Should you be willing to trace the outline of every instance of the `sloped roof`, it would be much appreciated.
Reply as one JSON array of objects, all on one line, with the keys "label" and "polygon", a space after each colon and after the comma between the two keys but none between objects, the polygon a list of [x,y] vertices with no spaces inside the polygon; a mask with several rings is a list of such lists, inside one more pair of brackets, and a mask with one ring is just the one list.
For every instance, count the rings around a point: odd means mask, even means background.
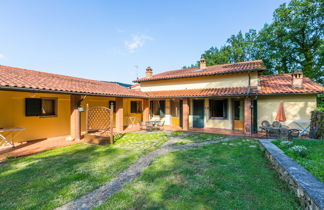
[{"label": "sloped roof", "polygon": [[260,88],[254,87],[235,87],[219,88],[197,89],[143,92],[138,90],[128,88],[114,83],[105,82],[74,77],[55,74],[0,65],[0,89],[26,90],[31,91],[38,91],[64,93],[74,94],[95,95],[105,96],[128,97],[151,98],[168,98],[177,97],[230,96],[261,95],[267,95],[300,94],[313,94],[324,93],[324,87],[316,83],[305,77],[303,79],[303,88],[296,88],[292,86],[292,79],[291,74],[269,75],[264,75],[260,76]]},{"label": "sloped roof", "polygon": [[257,93],[260,94],[264,95],[271,94],[312,94],[323,93],[324,91],[324,87],[306,77],[303,78],[303,87],[301,88],[297,88],[292,86],[292,78],[291,74],[287,73],[289,74],[269,75],[261,75],[260,78],[260,82],[261,90]]},{"label": "sloped roof", "polygon": [[313,94],[324,93],[324,87],[312,81],[306,77],[303,78],[303,88],[297,88],[292,86],[292,79],[291,74],[281,74],[279,75],[266,75],[260,76],[260,86],[259,90],[256,86],[250,87],[235,87],[219,88],[197,89],[172,90],[164,91],[151,91],[147,93],[150,98],[161,98],[184,97],[205,97],[228,96],[236,96],[259,95],[273,95],[296,94]]},{"label": "sloped roof", "polygon": [[114,83],[104,82],[93,80],[85,79],[74,77],[55,74],[31,70],[0,65],[0,89],[20,89],[31,89],[40,91],[59,92],[65,92],[79,94],[87,94],[107,96],[134,97],[144,97],[147,95],[141,92],[132,90],[128,88]]},{"label": "sloped roof", "polygon": [[206,69],[193,68],[176,70],[168,71],[158,74],[153,75],[153,76],[148,78],[146,77],[135,80],[133,81],[136,82],[150,81],[159,80],[182,78],[190,77],[205,76],[223,74],[235,73],[253,71],[262,71],[266,69],[264,65],[262,60],[256,60],[252,61],[242,62],[228,64],[216,65],[211,66],[207,66]]},{"label": "sloped roof", "polygon": [[190,89],[178,90],[158,91],[153,91],[147,92],[149,98],[164,98],[185,97],[213,97],[226,96],[245,96],[255,91],[257,87],[250,87],[252,88],[246,87],[233,87],[231,88],[218,88],[198,89]]}]

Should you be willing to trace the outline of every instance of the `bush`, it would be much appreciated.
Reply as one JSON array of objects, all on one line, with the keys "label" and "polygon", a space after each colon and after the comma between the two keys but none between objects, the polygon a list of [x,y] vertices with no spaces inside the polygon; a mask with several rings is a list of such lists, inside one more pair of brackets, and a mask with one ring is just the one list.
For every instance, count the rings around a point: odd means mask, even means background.
[{"label": "bush", "polygon": [[293,143],[290,141],[281,141],[280,144],[280,146],[284,147],[288,147],[292,146]]},{"label": "bush", "polygon": [[291,147],[289,150],[302,157],[306,157],[307,155],[307,148],[304,146],[300,145],[296,145],[296,146]]}]

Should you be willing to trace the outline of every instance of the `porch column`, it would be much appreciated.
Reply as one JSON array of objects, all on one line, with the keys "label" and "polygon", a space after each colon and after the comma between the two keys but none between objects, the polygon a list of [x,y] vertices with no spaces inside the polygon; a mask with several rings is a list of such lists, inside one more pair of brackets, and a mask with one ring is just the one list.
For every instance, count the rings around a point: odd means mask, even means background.
[{"label": "porch column", "polygon": [[149,114],[150,112],[149,107],[150,109],[149,103],[149,99],[143,99],[143,122],[149,121]]},{"label": "porch column", "polygon": [[183,100],[183,130],[187,131],[189,128],[189,100],[190,99],[186,98],[184,99]]},{"label": "porch column", "polygon": [[245,133],[250,134],[252,130],[252,110],[251,112],[252,99],[250,98],[245,98],[244,103],[244,129]]},{"label": "porch column", "polygon": [[81,138],[81,123],[80,114],[78,110],[79,101],[81,100],[81,96],[79,95],[71,95],[70,98],[70,106],[71,110],[70,119],[70,137],[72,137],[68,139],[73,140],[80,140]]},{"label": "porch column", "polygon": [[116,129],[118,132],[122,132],[124,129],[124,124],[123,107],[123,98],[116,98]]}]

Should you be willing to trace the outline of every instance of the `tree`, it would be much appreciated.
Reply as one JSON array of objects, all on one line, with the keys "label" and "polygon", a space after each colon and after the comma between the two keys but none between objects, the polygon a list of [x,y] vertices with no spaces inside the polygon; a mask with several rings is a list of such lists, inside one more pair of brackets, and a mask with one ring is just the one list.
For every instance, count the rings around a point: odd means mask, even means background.
[{"label": "tree", "polygon": [[273,22],[270,24],[265,24],[263,28],[258,32],[251,28],[245,35],[241,31],[236,35],[232,35],[227,41],[225,45],[219,48],[213,47],[205,51],[202,55],[206,60],[208,65],[212,65],[262,59],[267,67],[266,74],[280,73],[288,73],[297,70],[303,71],[306,76],[320,83],[324,84],[324,4],[324,0],[293,0],[288,4],[283,4],[273,13]]},{"label": "tree", "polygon": [[[289,62],[290,64],[287,69],[288,70],[292,71],[291,67],[295,67],[299,68],[304,72],[305,76],[315,79],[319,72],[323,75],[323,58],[320,58],[319,50],[322,44],[323,46],[324,30],[323,31],[324,23],[324,4],[322,0],[292,0],[288,5],[282,4],[274,13],[274,22],[271,24],[275,27],[280,28],[283,34],[281,34],[282,40],[279,41],[290,48],[289,53],[291,53]],[[277,53],[283,54],[282,51]]]}]

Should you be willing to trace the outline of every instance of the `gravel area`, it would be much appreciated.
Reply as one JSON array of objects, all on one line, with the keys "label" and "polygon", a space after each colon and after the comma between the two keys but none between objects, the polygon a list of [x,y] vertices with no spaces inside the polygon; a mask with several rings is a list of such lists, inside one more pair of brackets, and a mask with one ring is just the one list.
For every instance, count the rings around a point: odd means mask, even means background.
[{"label": "gravel area", "polygon": [[220,140],[212,141],[197,143],[188,144],[176,146],[171,145],[182,139],[173,137],[169,141],[165,143],[158,149],[143,156],[136,162],[122,172],[115,178],[106,183],[99,188],[89,193],[66,204],[56,209],[64,210],[67,209],[81,209],[83,210],[92,208],[106,202],[109,197],[118,191],[122,189],[123,185],[124,185],[140,175],[151,163],[153,159],[169,152],[190,148],[194,147],[203,146],[233,139],[234,138],[228,137]]}]

